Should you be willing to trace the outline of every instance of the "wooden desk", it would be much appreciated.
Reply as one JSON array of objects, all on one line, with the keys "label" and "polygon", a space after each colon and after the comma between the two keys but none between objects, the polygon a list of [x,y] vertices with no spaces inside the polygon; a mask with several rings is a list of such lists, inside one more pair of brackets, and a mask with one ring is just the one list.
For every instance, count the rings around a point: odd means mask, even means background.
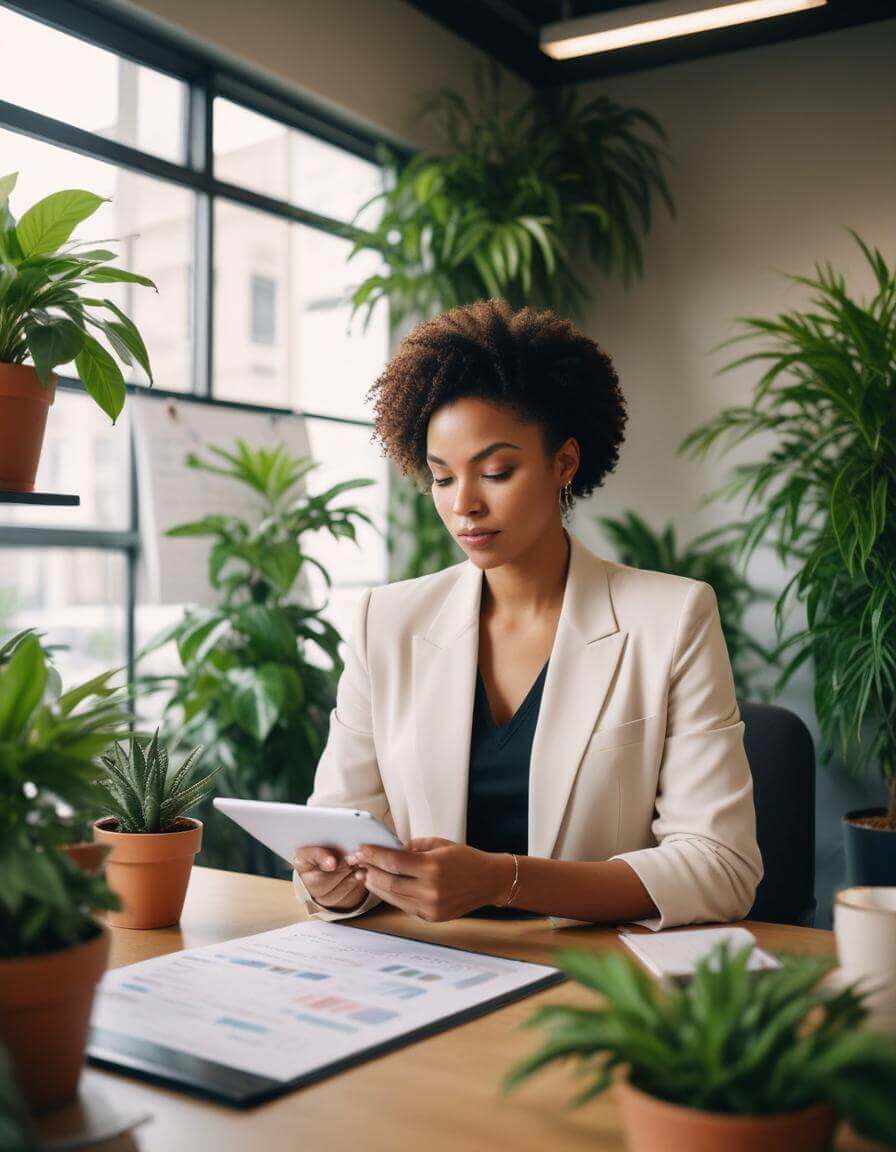
[{"label": "wooden desk", "polygon": [[[478,1152],[568,1150],[602,1152],[625,1147],[611,1093],[575,1111],[565,1107],[581,1086],[569,1066],[548,1068],[504,1099],[497,1090],[506,1071],[542,1043],[540,1030],[518,1030],[538,1002],[594,1004],[594,995],[568,981],[437,1035],[411,1044],[256,1108],[240,1111],[92,1067],[82,1070],[81,1091],[97,1089],[123,1111],[150,1111],[154,1117],[129,1138],[102,1145],[103,1152],[136,1148],[143,1152],[237,1152],[298,1148],[303,1152],[402,1152],[406,1149],[453,1152],[460,1148]],[[181,923],[175,928],[153,931],[112,928],[111,967],[285,926],[307,917],[289,882],[197,867],[193,871]],[[549,920],[492,921],[472,918],[434,924],[382,907],[349,922],[359,927],[549,965],[556,947],[621,948],[614,928],[551,928]],[[834,936],[827,931],[749,922],[748,926],[765,948],[833,956]],[[74,1106],[45,1119],[40,1130],[48,1138],[71,1124]]]}]

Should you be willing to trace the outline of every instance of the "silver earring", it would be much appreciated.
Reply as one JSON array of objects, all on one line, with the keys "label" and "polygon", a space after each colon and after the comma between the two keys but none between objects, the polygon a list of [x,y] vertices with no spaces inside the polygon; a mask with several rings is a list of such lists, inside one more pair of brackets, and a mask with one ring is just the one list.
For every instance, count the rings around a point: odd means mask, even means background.
[{"label": "silver earring", "polygon": [[560,503],[561,515],[563,519],[568,525],[572,507],[572,498],[571,481],[561,489],[560,496]]}]

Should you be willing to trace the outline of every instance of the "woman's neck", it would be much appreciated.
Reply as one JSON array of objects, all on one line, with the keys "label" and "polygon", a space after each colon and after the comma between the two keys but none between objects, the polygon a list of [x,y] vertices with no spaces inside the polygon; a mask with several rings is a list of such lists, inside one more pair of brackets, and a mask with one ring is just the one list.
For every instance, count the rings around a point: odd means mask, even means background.
[{"label": "woman's neck", "polygon": [[561,525],[558,532],[552,532],[538,539],[532,547],[516,559],[485,572],[480,615],[490,619],[498,618],[522,622],[533,620],[559,609],[563,599],[571,552],[571,542]]}]

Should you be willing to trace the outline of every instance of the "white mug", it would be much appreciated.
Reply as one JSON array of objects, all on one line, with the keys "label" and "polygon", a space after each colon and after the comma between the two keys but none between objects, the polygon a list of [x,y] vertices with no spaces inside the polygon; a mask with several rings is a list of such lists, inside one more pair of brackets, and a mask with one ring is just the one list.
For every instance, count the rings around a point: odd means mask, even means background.
[{"label": "white mug", "polygon": [[871,994],[870,1001],[880,1004],[896,1002],[896,887],[847,887],[834,894],[834,928],[841,979],[849,982],[856,981]]}]

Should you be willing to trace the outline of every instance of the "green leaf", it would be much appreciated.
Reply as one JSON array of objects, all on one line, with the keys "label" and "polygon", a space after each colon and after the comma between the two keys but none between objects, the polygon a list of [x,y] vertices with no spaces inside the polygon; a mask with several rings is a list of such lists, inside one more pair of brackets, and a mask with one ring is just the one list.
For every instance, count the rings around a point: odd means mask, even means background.
[{"label": "green leaf", "polygon": [[0,740],[15,741],[42,697],[47,677],[45,656],[36,635],[28,635],[18,645],[11,658],[0,670]]},{"label": "green leaf", "polygon": [[285,688],[279,668],[273,664],[264,664],[257,668],[243,668],[233,669],[227,673],[227,679],[234,688],[232,704],[235,722],[247,733],[260,743],[264,742],[278,719],[284,703]]},{"label": "green leaf", "polygon": [[54,252],[68,240],[75,227],[94,213],[103,202],[108,199],[83,190],[67,190],[50,194],[26,211],[16,226],[16,234],[23,253],[27,257]]},{"label": "green leaf", "polygon": [[158,291],[154,282],[146,277],[117,268],[100,266],[91,269],[84,273],[83,279],[96,283],[134,283],[152,288]]},{"label": "green leaf", "polygon": [[60,364],[65,364],[75,359],[80,351],[85,339],[85,333],[68,318],[55,318],[48,323],[31,325],[26,329],[28,347],[34,362],[38,377],[44,386],[48,384],[51,371]]},{"label": "green leaf", "polygon": [[116,314],[119,318],[119,322],[108,322],[108,328],[112,330],[142,368],[146,374],[151,384],[154,382],[148,352],[141,336],[135,325],[125,313],[112,301],[104,298],[104,305]]},{"label": "green leaf", "polygon": [[124,405],[126,394],[125,383],[120,369],[111,355],[94,337],[85,334],[82,348],[76,358],[76,366],[81,380],[86,390],[105,413],[109,415],[114,425]]}]

